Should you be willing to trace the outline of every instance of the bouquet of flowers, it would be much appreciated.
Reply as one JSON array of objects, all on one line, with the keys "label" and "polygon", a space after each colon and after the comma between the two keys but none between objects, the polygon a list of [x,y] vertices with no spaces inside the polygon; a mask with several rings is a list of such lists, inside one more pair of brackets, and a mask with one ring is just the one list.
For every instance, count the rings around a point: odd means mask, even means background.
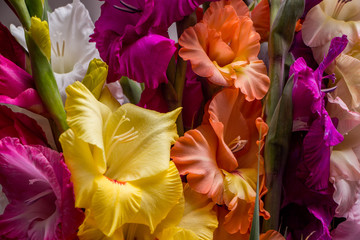
[{"label": "bouquet of flowers", "polygon": [[[0,27],[0,239],[39,239],[190,240],[327,239],[356,240],[360,231],[360,0],[338,0],[103,0],[100,17],[93,23],[85,6],[78,0],[52,11],[47,0],[5,0],[23,26]],[[169,38],[169,27],[176,30],[176,37]]]}]

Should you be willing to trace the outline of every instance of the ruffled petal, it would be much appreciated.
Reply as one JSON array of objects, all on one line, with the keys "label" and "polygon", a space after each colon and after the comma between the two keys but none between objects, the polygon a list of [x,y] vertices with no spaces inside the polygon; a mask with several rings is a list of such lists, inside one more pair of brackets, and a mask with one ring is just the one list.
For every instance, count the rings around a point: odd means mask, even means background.
[{"label": "ruffled petal", "polygon": [[160,35],[153,34],[149,34],[146,36],[142,37],[126,48],[121,49],[117,42],[113,43],[114,52],[111,53],[116,55],[110,58],[109,65],[110,77],[111,81],[117,80],[122,76],[126,76],[138,82],[144,82],[147,87],[152,88],[157,88],[160,83],[167,83],[166,70],[171,59],[176,49],[174,45],[174,41]]},{"label": "ruffled petal", "polygon": [[202,125],[196,129],[186,132],[184,137],[179,138],[171,150],[171,157],[179,170],[181,175],[187,175],[187,180],[191,188],[200,193],[204,194],[213,199],[213,201],[219,204],[223,204],[223,175],[217,164],[216,154],[217,138],[211,127],[207,125]]}]

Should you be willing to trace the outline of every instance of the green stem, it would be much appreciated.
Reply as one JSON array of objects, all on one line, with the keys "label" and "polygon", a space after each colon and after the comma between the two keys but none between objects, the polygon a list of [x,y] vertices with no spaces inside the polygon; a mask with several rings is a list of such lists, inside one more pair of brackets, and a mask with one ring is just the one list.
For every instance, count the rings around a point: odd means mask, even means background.
[{"label": "green stem", "polygon": [[9,2],[15,10],[21,23],[26,30],[27,30],[30,28],[31,24],[31,18],[25,2],[24,0],[9,0]]},{"label": "green stem", "polygon": [[25,35],[30,57],[32,73],[35,84],[37,90],[39,95],[47,109],[51,117],[54,121],[60,133],[64,132],[68,127],[66,120],[66,115],[61,98],[56,82],[50,63],[46,57],[28,33],[25,30]]}]

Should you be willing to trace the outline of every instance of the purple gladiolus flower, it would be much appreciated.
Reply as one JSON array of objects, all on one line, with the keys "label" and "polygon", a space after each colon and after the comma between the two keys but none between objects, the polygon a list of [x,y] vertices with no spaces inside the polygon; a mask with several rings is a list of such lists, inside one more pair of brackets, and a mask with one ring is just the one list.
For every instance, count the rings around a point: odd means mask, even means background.
[{"label": "purple gladiolus flower", "polygon": [[62,155],[48,148],[38,145],[34,146],[26,145],[22,145],[17,138],[4,137],[0,142],[0,183],[9,202],[0,218],[0,238],[21,239],[32,239],[36,240],[41,239],[49,240],[60,239],[73,239],[76,237],[77,229],[84,219],[84,215],[82,211],[74,207],[74,202],[73,187],[70,181],[70,173],[66,167]]},{"label": "purple gladiolus flower", "polygon": [[292,99],[293,101],[293,131],[292,146],[290,150],[290,157],[284,178],[285,199],[283,203],[284,211],[283,215],[290,219],[295,217],[288,213],[296,203],[296,208],[303,207],[309,211],[304,216],[303,223],[298,225],[294,224],[291,227],[291,219],[289,227],[290,234],[288,239],[296,239],[301,237],[302,234],[305,239],[312,231],[316,232],[308,239],[331,239],[330,234],[327,227],[335,213],[336,205],[332,197],[334,190],[333,186],[329,183],[330,167],[330,159],[331,147],[341,142],[344,138],[336,129],[333,122],[325,108],[325,99],[326,93],[322,92],[323,78],[334,78],[330,76],[323,77],[324,71],[346,47],[348,41],[346,36],[333,38],[328,54],[323,61],[315,71],[308,67],[304,59],[302,58],[297,59],[290,69],[290,75],[294,74],[294,82]]},{"label": "purple gladiolus flower", "polygon": [[161,83],[167,83],[166,70],[170,60],[176,49],[174,45],[174,41],[169,39],[167,31],[169,26],[174,22],[178,21],[195,10],[197,6],[206,1],[202,0],[176,0],[172,1],[164,0],[138,0],[134,1],[118,0],[106,0],[101,8],[101,16],[95,24],[95,33],[91,36],[93,41],[95,41],[101,57],[109,66],[108,82],[112,82],[118,80],[122,76],[126,76],[138,82],[144,82],[147,87],[156,88]]}]

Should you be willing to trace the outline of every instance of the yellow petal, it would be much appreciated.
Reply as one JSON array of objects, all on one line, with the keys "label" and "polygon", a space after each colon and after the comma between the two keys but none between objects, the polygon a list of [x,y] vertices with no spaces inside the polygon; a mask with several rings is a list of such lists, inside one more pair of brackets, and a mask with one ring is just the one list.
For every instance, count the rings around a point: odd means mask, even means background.
[{"label": "yellow petal", "polygon": [[75,199],[75,203],[76,207],[82,208],[86,208],[90,206],[92,196],[95,190],[94,182],[95,178],[99,177],[105,172],[106,168],[103,161],[96,155],[102,154],[102,151],[95,146],[89,144],[76,137],[74,133],[70,128],[60,136],[60,142],[62,146],[64,155],[65,161],[71,173],[71,180],[74,186]]},{"label": "yellow petal", "polygon": [[103,128],[107,119],[111,115],[111,110],[105,105],[99,102],[87,88],[80,82],[76,81],[76,82],[66,88],[66,92],[68,96],[65,105],[65,109],[67,113],[67,121],[70,128],[74,130],[75,135],[84,141],[91,144],[95,145],[101,149],[104,149],[103,142]]},{"label": "yellow petal", "polygon": [[124,238],[123,233],[121,228],[116,231],[113,235],[109,237],[102,233],[96,226],[96,222],[92,215],[90,210],[86,210],[85,213],[85,219],[82,225],[79,227],[78,236],[80,240],[124,240]]},{"label": "yellow petal", "polygon": [[131,181],[152,176],[161,172],[165,171],[169,168],[170,148],[178,136],[175,123],[177,117],[180,112],[180,109],[164,114],[141,108],[131,104],[125,104],[112,114],[108,121],[105,132],[105,142],[107,161],[109,167],[106,174],[108,177],[122,181]]},{"label": "yellow petal", "polygon": [[115,111],[121,106],[119,102],[114,98],[109,89],[106,85],[102,90],[99,100],[102,103],[108,107],[113,112]]},{"label": "yellow petal", "polygon": [[93,59],[89,64],[89,66],[86,74],[82,82],[85,86],[89,89],[96,99],[99,99],[101,94],[102,89],[107,77],[108,69],[108,67],[106,63],[98,59]]},{"label": "yellow petal", "polygon": [[142,190],[128,182],[124,183],[120,183],[102,176],[96,180],[97,188],[93,196],[90,208],[96,222],[96,227],[100,229],[105,235],[110,236],[119,228],[124,224],[131,221],[139,210],[142,199]]},{"label": "yellow petal", "polygon": [[41,21],[41,19],[37,17],[32,17],[31,20],[31,25],[29,30],[29,34],[41,50],[43,54],[47,57],[48,60],[50,60],[51,54],[51,46],[49,30],[48,23],[45,21]]},{"label": "yellow petal", "polygon": [[[174,164],[171,161],[168,170],[156,175],[136,181],[130,182],[135,186],[142,190],[142,196],[141,205],[138,214],[130,221],[133,223],[143,224],[148,225],[152,233],[158,225],[168,214],[179,201],[182,195],[182,185],[180,177],[178,172]],[[182,216],[176,216],[180,219]]]}]

